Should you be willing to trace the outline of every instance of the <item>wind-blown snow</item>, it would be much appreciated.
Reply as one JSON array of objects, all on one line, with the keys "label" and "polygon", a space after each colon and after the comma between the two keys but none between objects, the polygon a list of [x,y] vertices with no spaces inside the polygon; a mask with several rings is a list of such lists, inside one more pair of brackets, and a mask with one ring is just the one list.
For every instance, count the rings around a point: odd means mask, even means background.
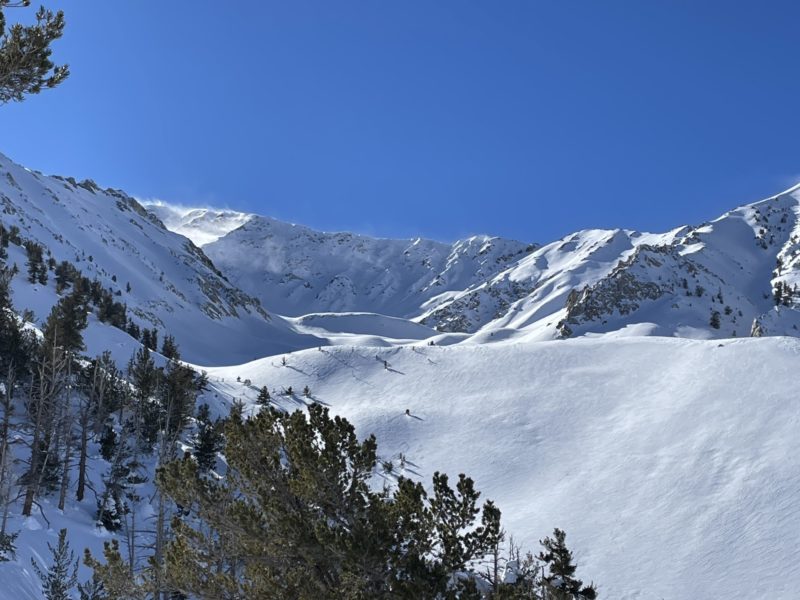
[{"label": "wind-blown snow", "polygon": [[167,203],[157,200],[141,201],[142,205],[159,218],[168,229],[185,236],[201,247],[215,241],[249,221],[254,215],[229,210],[208,208],[190,208]]}]

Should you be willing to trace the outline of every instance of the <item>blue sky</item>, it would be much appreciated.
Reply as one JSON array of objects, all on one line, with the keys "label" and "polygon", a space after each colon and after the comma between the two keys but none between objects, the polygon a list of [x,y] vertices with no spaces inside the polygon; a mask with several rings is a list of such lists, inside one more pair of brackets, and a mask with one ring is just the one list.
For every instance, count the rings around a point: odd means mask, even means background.
[{"label": "blue sky", "polygon": [[[72,76],[63,86],[22,103],[0,107],[0,150],[17,161],[46,172],[86,177],[133,194],[191,205],[207,204],[257,212],[326,229],[345,229],[385,236],[425,236],[447,240],[479,231],[542,243],[583,227],[623,227],[656,230],[707,220],[734,206],[770,195],[800,179],[800,125],[797,27],[800,3],[716,1],[450,1],[246,0],[233,3],[205,0],[85,0],[44,3],[66,10],[67,34],[56,46],[55,59],[71,64]],[[7,11],[10,22],[31,14],[32,9]]]}]

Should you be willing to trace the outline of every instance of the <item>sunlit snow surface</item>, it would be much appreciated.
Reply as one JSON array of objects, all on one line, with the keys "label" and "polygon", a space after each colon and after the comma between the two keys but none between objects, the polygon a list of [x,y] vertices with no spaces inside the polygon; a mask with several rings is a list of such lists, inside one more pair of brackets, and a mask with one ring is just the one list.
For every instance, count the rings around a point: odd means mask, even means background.
[{"label": "sunlit snow surface", "polygon": [[[242,398],[252,407],[259,387],[266,384],[283,409],[301,408],[314,400],[353,420],[361,435],[376,434],[383,460],[393,460],[397,471],[427,482],[434,471],[469,474],[502,509],[507,530],[531,549],[556,526],[566,529],[584,578],[598,581],[602,597],[615,599],[796,598],[800,589],[799,548],[800,465],[795,459],[799,414],[795,380],[800,362],[800,341],[790,337],[746,338],[755,318],[766,335],[798,335],[800,313],[792,305],[775,308],[771,293],[776,282],[800,283],[798,193],[794,190],[732,211],[709,223],[654,235],[624,230],[584,230],[541,246],[478,235],[449,245],[423,240],[380,240],[346,233],[332,234],[232,211],[181,211],[177,222],[160,213],[167,226],[194,238],[215,262],[211,266],[186,238],[163,227],[123,193],[32,173],[0,155],[0,198],[3,224],[12,225],[117,293],[139,324],[175,334],[186,359],[210,372],[212,389],[202,398],[218,415],[226,414],[233,398]],[[109,534],[94,529],[95,498],[92,493],[80,504],[70,500],[63,515],[44,497],[43,513],[24,520],[13,510],[9,530],[20,531],[18,560],[0,565],[0,599],[41,598],[29,559],[48,560],[47,544],[66,526],[77,555],[87,546],[97,555]],[[665,292],[623,314],[618,307],[572,325],[574,339],[556,340],[571,291],[591,287],[600,294],[621,274]],[[11,245],[8,262],[22,269],[13,284],[15,306],[34,310],[34,323],[40,325],[57,299],[52,276],[46,286],[26,283],[24,250]],[[139,345],[129,336],[92,318],[85,337],[90,356],[108,349],[122,367]],[[93,447],[89,473],[95,489],[107,467]],[[721,312],[719,330],[708,325],[713,311]],[[258,297],[271,313],[262,313],[248,296]],[[150,508],[144,503],[137,513],[144,523]],[[139,490],[146,499],[153,493],[149,482]],[[296,395],[281,395],[291,385]]]},{"label": "sunlit snow surface", "polygon": [[[795,459],[800,411],[795,379],[800,360],[800,340],[777,338],[703,341],[668,338],[615,336],[554,342],[433,347],[423,345],[398,348],[334,347],[291,354],[284,368],[278,356],[235,367],[209,370],[219,394],[255,400],[258,386],[266,385],[277,394],[291,385],[298,395],[279,400],[288,409],[304,405],[300,390],[308,384],[313,399],[352,420],[361,434],[376,433],[382,459],[392,459],[400,473],[427,481],[434,471],[471,474],[486,498],[496,499],[503,512],[506,529],[529,548],[556,526],[566,529],[583,576],[600,583],[601,597],[649,599],[732,598],[796,598],[800,575],[795,559],[800,551],[800,463]],[[252,379],[252,389],[236,384],[236,377]],[[400,452],[408,458],[406,470],[399,467]]]}]

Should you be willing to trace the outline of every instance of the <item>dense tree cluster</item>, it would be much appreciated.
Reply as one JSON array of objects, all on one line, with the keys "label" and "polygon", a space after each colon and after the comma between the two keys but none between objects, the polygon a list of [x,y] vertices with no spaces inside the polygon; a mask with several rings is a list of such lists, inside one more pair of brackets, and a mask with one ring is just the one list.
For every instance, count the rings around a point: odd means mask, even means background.
[{"label": "dense tree cluster", "polygon": [[797,283],[792,287],[784,281],[778,281],[774,289],[773,295],[774,301],[776,306],[792,306],[795,297],[799,295]]}]

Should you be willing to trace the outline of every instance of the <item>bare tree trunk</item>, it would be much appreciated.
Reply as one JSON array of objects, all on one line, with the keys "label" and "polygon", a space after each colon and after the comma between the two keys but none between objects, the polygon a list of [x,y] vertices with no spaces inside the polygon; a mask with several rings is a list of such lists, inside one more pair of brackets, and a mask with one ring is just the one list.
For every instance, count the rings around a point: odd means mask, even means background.
[{"label": "bare tree trunk", "polygon": [[3,513],[0,522],[0,534],[5,534],[11,499],[11,473],[9,451],[9,436],[11,420],[13,409],[13,391],[15,383],[15,371],[13,363],[9,366],[5,382],[5,391],[2,396],[3,419],[0,428],[0,501],[3,507]]},{"label": "bare tree trunk", "polygon": [[80,503],[84,498],[85,492],[86,470],[87,463],[88,441],[87,423],[81,419],[80,436],[79,454],[78,475],[78,481],[76,493],[76,498]]},{"label": "bare tree trunk", "polygon": [[10,458],[9,454],[4,454],[0,463],[0,502],[2,502],[2,516],[0,519],[0,535],[5,535],[9,512],[12,501],[11,497],[12,485],[10,462]]},{"label": "bare tree trunk", "polygon": [[30,401],[36,403],[36,412],[34,420],[34,427],[32,439],[29,476],[26,485],[22,514],[30,517],[34,500],[40,485],[49,449],[45,450],[43,459],[40,444],[44,441],[50,441],[45,435],[45,430],[51,427],[53,419],[53,406],[63,384],[62,377],[64,367],[68,358],[54,343],[51,356],[43,358],[40,362],[37,371],[39,390],[32,390]]},{"label": "bare tree trunk", "polygon": [[[65,413],[63,418],[62,429],[65,447],[64,450],[64,458],[62,464],[62,474],[58,506],[59,510],[64,510],[69,483],[70,463],[72,455],[72,413],[70,405],[72,395],[68,393],[65,402]],[[70,390],[71,384],[68,387]]]},{"label": "bare tree trunk", "polygon": [[0,428],[0,465],[5,464],[6,453],[8,450],[8,440],[10,428],[11,417],[13,410],[12,400],[13,388],[15,384],[15,377],[13,364],[9,366],[5,382],[5,391],[2,396],[3,419]]},{"label": "bare tree trunk", "polygon": [[102,423],[105,419],[101,413],[107,381],[107,375],[104,371],[104,364],[99,358],[95,363],[90,390],[86,399],[82,401],[79,418],[80,434],[78,477],[76,499],[82,501],[85,494],[87,458],[89,435],[89,423],[93,408],[97,408],[96,423]]},{"label": "bare tree trunk", "polygon": [[[127,440],[124,427],[121,427],[120,434],[115,455],[112,463],[111,472],[114,472],[119,466],[122,460],[123,454]],[[106,502],[101,502],[98,510],[97,523],[102,524],[105,513]],[[124,405],[120,407],[119,414],[119,419],[120,423],[124,423],[124,415],[125,409]],[[105,492],[104,494],[104,501],[105,499]]]}]

